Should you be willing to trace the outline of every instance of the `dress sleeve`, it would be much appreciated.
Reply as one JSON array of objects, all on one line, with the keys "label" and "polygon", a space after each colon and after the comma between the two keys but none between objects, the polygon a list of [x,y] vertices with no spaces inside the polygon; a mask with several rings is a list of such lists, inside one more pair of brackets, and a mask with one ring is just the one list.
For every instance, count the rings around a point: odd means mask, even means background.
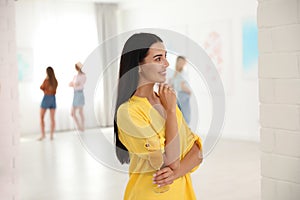
[{"label": "dress sleeve", "polygon": [[[196,143],[201,151],[202,151],[202,141],[200,137],[198,135],[191,131],[191,130],[186,122],[183,117],[180,111],[178,112],[180,112],[179,117],[180,115],[178,123],[179,125],[180,140],[181,148],[181,158],[179,159],[183,159],[187,153],[191,150],[192,146]],[[200,166],[198,165],[191,170],[192,173],[194,171]]]},{"label": "dress sleeve", "polygon": [[[202,148],[202,142],[201,138],[197,135],[193,133],[192,133],[194,136],[194,144],[195,142],[198,146],[201,152],[202,151],[203,153]],[[200,165],[200,164],[196,166],[189,172],[195,172],[193,171],[197,170]]]},{"label": "dress sleeve", "polygon": [[153,171],[161,167],[163,163],[163,158],[164,138],[160,136],[162,129],[153,126],[153,121],[143,114],[143,112],[136,109],[132,108],[126,103],[119,107],[117,114],[117,122],[119,133],[119,138],[120,140],[128,150],[130,154],[130,172],[139,172],[137,173]]}]

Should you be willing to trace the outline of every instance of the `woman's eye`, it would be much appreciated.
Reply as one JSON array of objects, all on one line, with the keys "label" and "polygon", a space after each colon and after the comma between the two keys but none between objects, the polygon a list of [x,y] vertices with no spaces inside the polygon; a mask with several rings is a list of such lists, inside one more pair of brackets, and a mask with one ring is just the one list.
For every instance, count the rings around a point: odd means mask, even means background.
[{"label": "woman's eye", "polygon": [[156,61],[161,61],[161,60],[160,56],[159,58],[156,58]]}]

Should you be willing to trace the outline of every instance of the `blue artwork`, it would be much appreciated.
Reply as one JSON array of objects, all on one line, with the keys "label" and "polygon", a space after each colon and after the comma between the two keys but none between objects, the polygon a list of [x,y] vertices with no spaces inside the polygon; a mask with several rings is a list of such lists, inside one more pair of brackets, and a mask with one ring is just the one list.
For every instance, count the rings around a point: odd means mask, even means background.
[{"label": "blue artwork", "polygon": [[30,49],[18,49],[17,52],[17,56],[18,74],[18,80],[21,81],[31,81],[32,79],[33,70],[32,65],[32,50]]},{"label": "blue artwork", "polygon": [[258,30],[257,25],[255,20],[244,20],[243,23],[242,43],[243,45],[243,68],[244,72],[257,71],[258,63]]}]

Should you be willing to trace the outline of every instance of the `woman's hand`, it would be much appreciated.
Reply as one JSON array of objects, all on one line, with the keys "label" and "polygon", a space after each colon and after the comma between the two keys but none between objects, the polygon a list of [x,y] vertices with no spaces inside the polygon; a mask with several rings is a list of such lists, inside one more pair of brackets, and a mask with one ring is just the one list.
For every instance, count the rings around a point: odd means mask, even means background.
[{"label": "woman's hand", "polygon": [[157,171],[153,176],[153,183],[159,185],[161,187],[163,186],[172,184],[173,182],[176,178],[174,170],[173,170],[169,167],[167,166]]},{"label": "woman's hand", "polygon": [[159,92],[160,99],[163,106],[167,113],[168,112],[175,112],[176,110],[176,94],[173,88],[171,87],[167,84],[160,84],[158,94]]},{"label": "woman's hand", "polygon": [[182,160],[180,162],[180,167],[172,170],[173,169],[168,166],[167,166],[156,172],[153,176],[153,182],[158,185],[162,186],[171,184],[178,178],[190,172],[193,168],[197,166],[201,163],[203,159],[202,150],[195,142],[192,147]]},{"label": "woman's hand", "polygon": [[169,168],[173,170],[179,168],[180,164],[180,159],[179,161],[180,153],[180,142],[179,140],[180,138],[178,134],[178,128],[176,112],[176,96],[175,92],[169,85],[165,84],[160,84],[159,89],[160,100],[163,107],[164,107],[166,115],[165,130],[165,147],[164,162]]}]

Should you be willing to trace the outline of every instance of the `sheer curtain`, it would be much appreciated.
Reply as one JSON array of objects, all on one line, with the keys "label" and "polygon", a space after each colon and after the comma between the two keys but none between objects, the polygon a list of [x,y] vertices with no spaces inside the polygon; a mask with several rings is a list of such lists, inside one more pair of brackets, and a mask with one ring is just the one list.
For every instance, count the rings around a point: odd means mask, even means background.
[{"label": "sheer curtain", "polygon": [[118,51],[118,44],[117,39],[113,39],[114,42],[109,42],[109,46],[106,41],[114,36],[116,36],[118,27],[117,15],[117,11],[118,7],[117,4],[109,4],[95,3],[96,13],[96,18],[98,34],[99,45],[98,49],[100,60],[100,75],[97,88],[95,91],[94,100],[94,106],[96,118],[99,126],[105,127],[113,125],[114,105],[117,85],[118,69],[118,58],[114,58],[113,55],[117,55],[112,51]]},{"label": "sheer curtain", "polygon": [[[23,70],[24,78],[19,81],[19,86],[21,126],[21,135],[40,133],[39,120],[39,114],[40,104],[43,94],[39,87],[45,77],[45,70],[47,66],[53,66],[59,84],[57,92],[56,131],[73,130],[75,127],[70,111],[72,103],[73,91],[68,85],[76,72],[74,68],[74,64],[79,61],[89,64],[88,58],[95,52],[95,48],[105,40],[117,34],[117,4],[100,4],[89,2],[57,1],[47,0],[42,1],[36,0],[16,1],[16,27],[17,51],[20,62],[25,66]],[[100,63],[107,63],[110,57],[112,48],[107,48],[99,55],[96,56],[100,62],[90,66],[85,66],[83,70],[87,75],[87,83],[85,87],[86,103],[84,108],[86,121],[86,128],[93,128],[99,126],[109,126],[113,124],[112,112],[113,90],[115,86],[117,74],[117,61],[111,63],[116,67],[110,67],[105,72],[103,79],[99,79],[99,74],[107,67]],[[46,131],[48,131],[50,126],[49,121],[49,114],[47,113],[45,118],[46,124]],[[98,84],[97,91],[94,87]]]},{"label": "sheer curtain", "polygon": [[[74,64],[79,61],[83,62],[98,44],[98,33],[96,25],[96,19],[95,4],[91,2],[86,2],[41,0],[29,0],[25,1],[16,1],[16,30],[17,50],[19,70],[20,124],[20,130],[22,135],[33,134],[40,134],[39,120],[40,104],[44,93],[38,88],[46,76],[46,67],[53,66],[58,82],[58,87],[56,95],[57,105],[56,116],[56,131],[71,130],[75,128],[73,120],[70,114],[70,110],[72,105],[73,89],[67,85],[72,80],[75,73]],[[97,127],[95,120],[90,120],[91,116],[85,106],[86,122],[86,128]],[[45,115],[46,131],[50,128],[49,110]]]}]

